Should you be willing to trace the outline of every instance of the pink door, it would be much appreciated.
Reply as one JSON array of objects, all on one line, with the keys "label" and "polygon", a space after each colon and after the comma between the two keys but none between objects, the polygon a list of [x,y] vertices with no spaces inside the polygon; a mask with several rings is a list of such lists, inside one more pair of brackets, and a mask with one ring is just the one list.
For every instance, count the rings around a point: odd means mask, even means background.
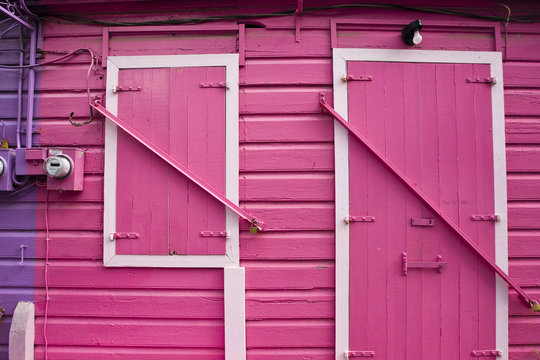
[{"label": "pink door", "polygon": [[[350,295],[349,350],[374,352],[375,358],[400,360],[473,359],[473,350],[495,350],[495,276],[461,240],[412,193],[353,138],[349,136],[350,216],[374,217],[350,223]],[[349,121],[398,168],[424,192],[494,259],[494,223],[490,221],[475,221],[473,216],[494,214],[493,148],[492,141],[491,86],[487,83],[468,83],[466,78],[490,77],[489,65],[379,62],[348,62],[348,74],[356,78],[371,76],[371,81],[348,81]]]},{"label": "pink door", "polygon": [[[117,167],[116,232],[139,232],[140,239],[117,239],[116,254],[133,255],[202,255],[225,254],[225,209],[221,204],[120,129],[118,135]],[[118,115],[154,143],[220,192],[225,194],[225,67],[186,67],[175,68],[124,69],[119,71],[119,86],[124,89],[141,89],[137,91],[120,91],[118,101]]]}]

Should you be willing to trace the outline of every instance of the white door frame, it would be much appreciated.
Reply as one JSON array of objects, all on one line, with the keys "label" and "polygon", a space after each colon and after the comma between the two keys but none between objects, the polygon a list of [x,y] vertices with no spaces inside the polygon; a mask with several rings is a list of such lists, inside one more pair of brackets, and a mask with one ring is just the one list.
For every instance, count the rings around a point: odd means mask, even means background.
[{"label": "white door frame", "polygon": [[[354,61],[433,63],[489,64],[491,75],[497,82],[491,86],[493,137],[494,193],[494,209],[502,221],[495,223],[495,263],[508,274],[507,209],[505,133],[503,79],[501,52],[446,51],[422,50],[362,49],[334,48],[333,53],[333,81],[334,109],[348,122],[348,86],[342,79],[347,73],[347,61]],[[349,216],[349,170],[348,131],[336,121],[334,122],[335,166],[336,251],[335,258],[336,265],[335,278],[336,287],[335,310],[335,360],[343,360],[349,348],[349,227],[343,220]],[[496,280],[496,346],[502,353],[501,360],[508,360],[508,285],[494,273]]]}]

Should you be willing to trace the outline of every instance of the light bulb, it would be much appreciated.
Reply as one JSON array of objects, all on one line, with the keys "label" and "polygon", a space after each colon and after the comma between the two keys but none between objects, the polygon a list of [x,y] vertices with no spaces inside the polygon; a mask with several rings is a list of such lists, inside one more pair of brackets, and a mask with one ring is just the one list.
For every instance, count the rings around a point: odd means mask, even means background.
[{"label": "light bulb", "polygon": [[420,44],[422,40],[422,36],[420,34],[418,30],[417,29],[414,33],[412,41],[414,45],[416,45]]}]

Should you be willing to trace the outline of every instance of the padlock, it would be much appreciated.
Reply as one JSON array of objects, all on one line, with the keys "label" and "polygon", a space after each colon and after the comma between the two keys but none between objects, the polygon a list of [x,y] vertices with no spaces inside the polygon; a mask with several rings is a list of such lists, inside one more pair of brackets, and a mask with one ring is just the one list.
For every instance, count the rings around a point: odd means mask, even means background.
[{"label": "padlock", "polygon": [[251,225],[249,231],[254,234],[256,234],[258,231],[258,220],[254,219],[251,221]]},{"label": "padlock", "polygon": [[531,307],[534,313],[535,312],[540,312],[540,304],[537,302],[533,300],[532,302],[531,300]]}]

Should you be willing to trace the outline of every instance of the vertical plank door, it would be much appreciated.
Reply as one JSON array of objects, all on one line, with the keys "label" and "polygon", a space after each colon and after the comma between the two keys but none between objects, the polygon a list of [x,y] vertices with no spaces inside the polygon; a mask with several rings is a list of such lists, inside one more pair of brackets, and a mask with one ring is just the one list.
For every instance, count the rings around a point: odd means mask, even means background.
[{"label": "vertical plank door", "polygon": [[[376,221],[354,221],[350,223],[350,249],[349,351],[373,351],[377,359],[444,360],[472,359],[474,350],[496,349],[495,328],[495,278],[493,272],[430,210],[354,138],[349,136],[349,172],[350,216],[372,216]],[[348,119],[352,126],[364,133],[369,141],[412,181],[490,256],[495,257],[494,222],[471,220],[474,214],[494,214],[494,198],[491,87],[489,83],[468,83],[465,78],[490,76],[489,64],[469,64],[348,61],[347,72],[355,78],[371,76],[371,81],[348,81]],[[437,262],[447,263],[445,268],[419,267]],[[410,267],[404,272],[404,256]]]},{"label": "vertical plank door", "polygon": [[[225,207],[120,129],[117,140],[116,232],[121,233],[139,233],[139,239],[116,239],[116,253],[123,255],[210,255],[225,254]],[[225,85],[225,67],[200,67],[124,69],[119,70],[118,82],[122,89],[137,89],[137,91],[118,91],[118,115],[155,144],[221,193],[225,194]]]}]

